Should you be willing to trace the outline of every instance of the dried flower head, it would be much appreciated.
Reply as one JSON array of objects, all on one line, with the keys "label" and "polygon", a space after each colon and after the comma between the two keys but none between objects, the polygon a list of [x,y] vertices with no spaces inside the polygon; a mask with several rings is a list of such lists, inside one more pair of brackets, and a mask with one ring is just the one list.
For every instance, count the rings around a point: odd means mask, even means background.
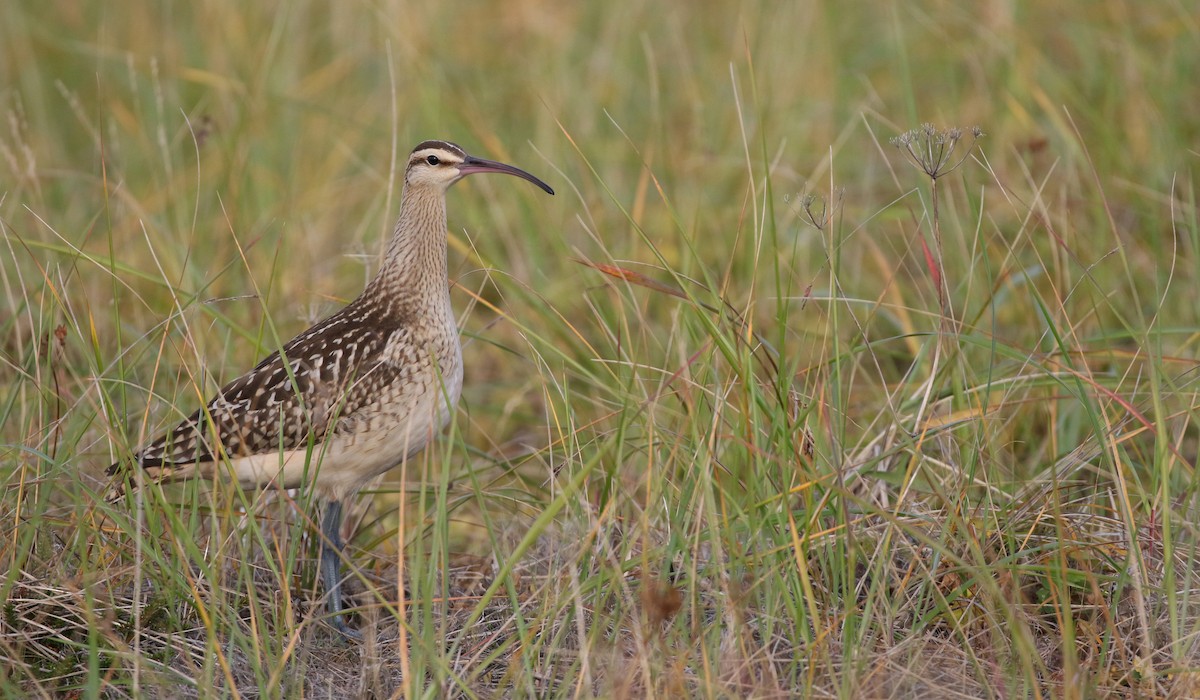
[{"label": "dried flower head", "polygon": [[[935,180],[957,169],[973,150],[976,141],[984,135],[981,129],[976,126],[965,131],[959,128],[938,129],[928,122],[889,141],[902,151],[914,165]],[[965,136],[970,136],[965,149],[955,156],[955,152]]]},{"label": "dried flower head", "polygon": [[[810,193],[800,194],[794,201],[797,207],[793,209],[800,217],[804,221],[816,229],[825,231],[841,204],[844,193],[843,188],[836,188],[833,193],[833,201],[831,205],[823,196]],[[784,201],[792,201],[787,196]]]}]

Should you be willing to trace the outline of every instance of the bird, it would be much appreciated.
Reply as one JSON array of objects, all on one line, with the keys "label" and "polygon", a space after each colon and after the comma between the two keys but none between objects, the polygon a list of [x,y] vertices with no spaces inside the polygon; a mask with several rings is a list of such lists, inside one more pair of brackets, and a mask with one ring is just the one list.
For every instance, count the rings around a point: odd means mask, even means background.
[{"label": "bird", "polygon": [[244,487],[311,488],[321,503],[319,569],[330,624],[345,637],[362,638],[345,622],[340,573],[343,545],[341,530],[344,504],[369,482],[421,451],[448,422],[462,391],[464,369],[458,328],[448,292],[446,192],[453,184],[471,174],[498,173],[523,178],[553,196],[554,190],[539,178],[515,166],[469,155],[462,147],[444,140],[426,140],[414,147],[405,167],[399,216],[379,270],[352,302],[288,341],[249,371],[224,385],[202,408],[107,470],[115,484],[109,499],[131,492],[135,484],[180,480],[195,476],[211,479],[233,478]]}]

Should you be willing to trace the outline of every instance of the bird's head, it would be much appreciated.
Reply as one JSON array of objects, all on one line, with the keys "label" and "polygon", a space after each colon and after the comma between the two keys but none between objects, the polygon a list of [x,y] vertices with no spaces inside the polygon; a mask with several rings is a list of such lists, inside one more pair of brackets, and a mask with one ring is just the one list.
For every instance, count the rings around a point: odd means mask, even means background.
[{"label": "bird's head", "polygon": [[554,191],[545,183],[531,174],[513,166],[472,156],[455,144],[444,141],[432,140],[423,142],[416,147],[410,156],[405,175],[405,182],[411,186],[433,187],[443,192],[459,180],[468,175],[478,173],[503,173],[512,175],[528,180],[553,196]]}]

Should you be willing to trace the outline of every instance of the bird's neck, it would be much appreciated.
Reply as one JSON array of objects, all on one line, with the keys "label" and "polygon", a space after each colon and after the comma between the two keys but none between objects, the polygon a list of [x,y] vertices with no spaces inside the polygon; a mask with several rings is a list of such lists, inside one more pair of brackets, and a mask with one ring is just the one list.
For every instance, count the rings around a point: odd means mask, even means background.
[{"label": "bird's neck", "polygon": [[406,186],[402,194],[400,214],[381,267],[362,295],[384,303],[396,313],[407,314],[417,312],[439,311],[448,305],[449,291],[448,287],[446,237],[446,212],[444,192],[431,188]]}]

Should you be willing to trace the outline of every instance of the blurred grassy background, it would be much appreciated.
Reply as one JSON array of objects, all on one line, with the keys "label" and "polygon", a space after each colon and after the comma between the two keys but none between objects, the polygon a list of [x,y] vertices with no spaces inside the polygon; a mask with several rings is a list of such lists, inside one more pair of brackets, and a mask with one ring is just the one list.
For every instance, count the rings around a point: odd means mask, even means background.
[{"label": "blurred grassy background", "polygon": [[[0,285],[0,463],[5,612],[0,637],[8,693],[358,693],[848,697],[1197,695],[1195,363],[1200,236],[1196,212],[1200,20],[1187,2],[654,3],[63,2],[0,5]],[[559,192],[552,200],[512,179],[475,177],[450,193],[450,266],[464,331],[467,383],[455,430],[428,457],[423,481],[383,489],[357,538],[364,618],[382,617],[376,645],[340,651],[304,611],[313,594],[302,516],[251,503],[252,518],[195,485],[150,495],[134,511],[101,503],[105,467],[292,335],[354,296],[373,271],[398,209],[397,163],[423,138],[444,138],[538,174]],[[924,122],[985,131],[961,167],[936,182],[941,245],[932,233],[934,187],[888,140]],[[482,589],[454,588],[466,554],[486,563]],[[393,608],[401,562],[409,611]],[[649,280],[683,288],[685,298],[660,293]],[[938,260],[949,303],[938,301]]]}]

